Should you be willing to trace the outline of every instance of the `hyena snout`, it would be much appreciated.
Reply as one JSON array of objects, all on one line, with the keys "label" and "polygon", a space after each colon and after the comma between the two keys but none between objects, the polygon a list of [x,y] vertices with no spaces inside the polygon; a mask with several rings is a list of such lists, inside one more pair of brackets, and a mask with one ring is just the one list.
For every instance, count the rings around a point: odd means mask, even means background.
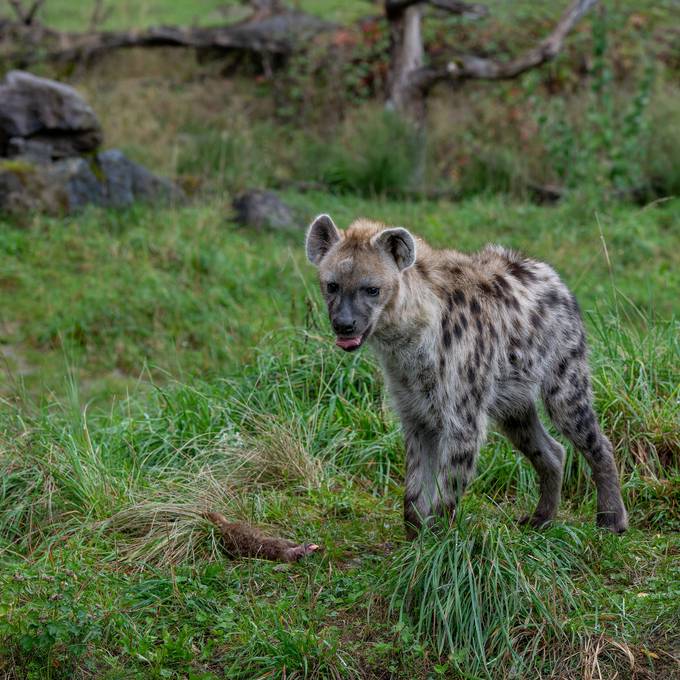
[{"label": "hyena snout", "polygon": [[337,335],[341,337],[346,336],[352,336],[356,335],[357,329],[357,321],[354,319],[342,317],[332,319],[332,323],[333,329]]}]

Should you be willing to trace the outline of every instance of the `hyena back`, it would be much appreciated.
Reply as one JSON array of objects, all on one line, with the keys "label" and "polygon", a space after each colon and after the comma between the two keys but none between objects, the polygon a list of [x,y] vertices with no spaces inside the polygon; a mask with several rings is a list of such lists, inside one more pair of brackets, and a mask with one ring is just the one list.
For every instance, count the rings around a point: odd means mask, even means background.
[{"label": "hyena back", "polygon": [[435,250],[409,232],[364,219],[357,220],[342,233],[327,214],[315,218],[307,233],[307,256],[318,268],[321,288],[336,337],[336,344],[348,352],[358,349],[367,340],[377,354],[406,439],[406,463],[404,511],[407,535],[413,537],[423,523],[440,514],[453,518],[457,500],[472,477],[489,419],[494,420],[516,448],[525,454],[537,472],[541,496],[533,515],[522,520],[541,527],[554,517],[560,500],[565,451],[547,432],[537,414],[536,402],[540,396],[554,425],[588,459],[597,489],[597,524],[619,533],[628,527],[611,443],[600,429],[593,408],[584,328],[576,299],[551,267],[495,245],[470,255],[451,250]]}]

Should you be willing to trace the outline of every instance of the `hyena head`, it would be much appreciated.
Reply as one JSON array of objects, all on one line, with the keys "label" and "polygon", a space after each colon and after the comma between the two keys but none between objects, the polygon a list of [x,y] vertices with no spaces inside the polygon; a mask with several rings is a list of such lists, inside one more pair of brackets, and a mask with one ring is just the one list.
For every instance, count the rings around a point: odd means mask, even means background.
[{"label": "hyena head", "polygon": [[356,351],[380,326],[384,311],[393,304],[399,291],[402,273],[415,263],[416,249],[414,238],[405,228],[386,228],[381,224],[364,220],[357,220],[344,232],[338,230],[330,216],[322,214],[313,221],[307,233],[306,250],[309,260],[318,268],[321,290],[326,302],[331,323],[337,337],[336,344],[346,351]]}]

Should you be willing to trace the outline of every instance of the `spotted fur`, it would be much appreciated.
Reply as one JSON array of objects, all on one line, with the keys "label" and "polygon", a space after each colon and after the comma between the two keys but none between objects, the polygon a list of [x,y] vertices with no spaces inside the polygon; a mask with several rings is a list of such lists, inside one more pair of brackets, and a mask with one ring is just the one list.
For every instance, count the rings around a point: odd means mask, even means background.
[{"label": "spotted fur", "polygon": [[[492,420],[537,471],[540,490],[539,504],[527,521],[536,527],[548,523],[555,515],[560,499],[565,454],[563,448],[546,430],[538,416],[536,404],[541,398],[556,429],[582,452],[592,469],[597,491],[597,523],[619,533],[628,527],[612,446],[599,426],[593,408],[584,328],[576,299],[550,266],[495,245],[472,254],[434,249],[405,230],[387,229],[384,224],[359,219],[341,233],[326,214],[317,218],[308,231],[307,251],[311,261],[316,264],[335,332],[355,333],[354,340],[337,341],[342,346],[366,341],[373,347],[382,366],[389,392],[402,424],[406,445],[406,463],[404,516],[408,535],[413,536],[420,526],[437,515],[453,517],[457,501],[474,474],[477,458]],[[374,301],[361,292],[368,286],[381,292]]]}]

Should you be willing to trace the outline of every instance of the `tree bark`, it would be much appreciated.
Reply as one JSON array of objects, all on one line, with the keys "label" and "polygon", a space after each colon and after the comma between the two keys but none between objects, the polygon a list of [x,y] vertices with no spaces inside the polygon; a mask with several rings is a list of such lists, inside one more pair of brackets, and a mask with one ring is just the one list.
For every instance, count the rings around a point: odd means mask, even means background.
[{"label": "tree bark", "polygon": [[390,66],[387,107],[414,123],[417,128],[423,128],[425,119],[425,99],[418,87],[414,87],[411,75],[424,67],[424,51],[421,30],[421,7],[417,4],[411,4],[388,14],[390,25]]}]

